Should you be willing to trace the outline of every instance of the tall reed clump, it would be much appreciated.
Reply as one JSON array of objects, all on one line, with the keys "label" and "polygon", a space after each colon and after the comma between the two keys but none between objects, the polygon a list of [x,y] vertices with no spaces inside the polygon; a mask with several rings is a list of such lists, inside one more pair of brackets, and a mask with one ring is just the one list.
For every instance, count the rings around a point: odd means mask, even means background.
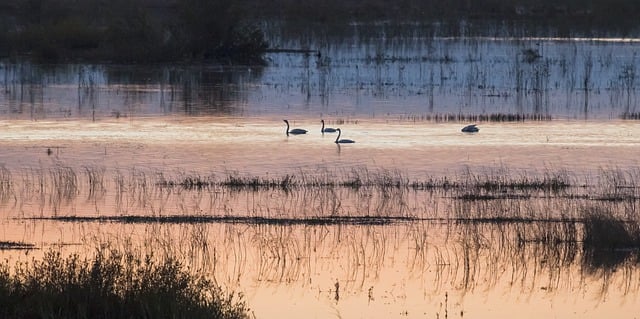
[{"label": "tall reed clump", "polygon": [[584,263],[589,269],[613,269],[626,262],[631,260],[640,261],[640,223],[636,220],[624,220],[616,216],[611,210],[606,207],[591,207],[586,209],[584,220],[584,235],[583,239]]},{"label": "tall reed clump", "polygon": [[50,251],[45,254],[42,260],[17,264],[13,272],[7,263],[0,265],[0,318],[246,318],[250,317],[248,308],[232,294],[227,295],[217,286],[203,276],[190,273],[176,260],[168,258],[159,261],[152,256],[140,257],[130,254],[100,249],[91,260],[74,255],[63,257],[60,252]]},{"label": "tall reed clump", "polygon": [[585,248],[596,249],[618,250],[623,249],[640,248],[640,229],[638,221],[626,221],[616,217],[613,213],[602,207],[592,207],[587,209],[584,221],[584,237],[583,241]]}]

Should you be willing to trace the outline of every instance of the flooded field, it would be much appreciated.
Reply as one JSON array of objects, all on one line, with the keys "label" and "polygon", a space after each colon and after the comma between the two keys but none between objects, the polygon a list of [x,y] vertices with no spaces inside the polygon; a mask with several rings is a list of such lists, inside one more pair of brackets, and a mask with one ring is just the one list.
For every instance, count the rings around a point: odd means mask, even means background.
[{"label": "flooded field", "polygon": [[[90,255],[100,246],[158,256],[177,256],[194,271],[206,273],[226,289],[241,293],[257,318],[513,318],[566,317],[577,318],[634,318],[640,302],[639,233],[638,228],[640,132],[636,72],[638,43],[634,40],[591,39],[431,38],[410,37],[400,40],[326,42],[316,46],[271,38],[276,48],[317,50],[321,52],[270,52],[267,67],[63,65],[0,64],[0,256],[11,263],[37,258],[51,249]],[[336,144],[337,133],[321,133],[321,118],[330,127],[342,129],[341,138],[356,140],[353,144]],[[284,118],[307,134],[287,136]],[[478,133],[460,132],[467,124],[478,124]]]}]

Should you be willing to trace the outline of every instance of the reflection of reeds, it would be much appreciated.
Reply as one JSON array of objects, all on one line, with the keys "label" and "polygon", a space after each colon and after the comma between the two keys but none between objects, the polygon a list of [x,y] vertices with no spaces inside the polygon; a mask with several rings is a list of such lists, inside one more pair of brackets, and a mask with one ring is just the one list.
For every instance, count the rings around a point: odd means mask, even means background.
[{"label": "reflection of reeds", "polygon": [[96,200],[101,199],[106,191],[104,179],[104,174],[106,170],[104,167],[98,167],[84,166],[83,168],[85,173],[88,184],[88,200]]},{"label": "reflection of reeds", "polygon": [[0,165],[0,203],[6,203],[12,196],[12,178],[11,173],[4,165]]},{"label": "reflection of reeds", "polygon": [[[114,238],[125,247],[143,246],[145,250],[178,254],[193,269],[210,272],[223,284],[234,287],[259,286],[283,286],[324,287],[328,298],[335,298],[334,283],[340,282],[340,298],[358,293],[366,297],[374,286],[378,289],[382,276],[390,271],[419,282],[424,281],[425,295],[440,296],[443,290],[456,295],[480,290],[487,291],[500,286],[507,286],[523,295],[534,294],[543,289],[550,293],[564,294],[564,287],[587,287],[597,280],[607,281],[613,278],[629,285],[629,292],[639,292],[632,284],[634,270],[630,269],[628,274],[594,270],[612,269],[603,264],[585,264],[579,238],[572,238],[580,231],[579,223],[544,222],[466,223],[418,222],[412,221],[392,224],[332,224],[328,225],[274,224],[212,224],[204,229],[202,224],[166,223],[151,227],[144,226],[147,235],[131,231],[125,233],[135,234],[135,239],[123,240],[126,236],[116,234]],[[139,224],[121,224],[121,228],[141,229]],[[589,280],[575,281],[586,276],[590,276]]]},{"label": "reflection of reeds", "polygon": [[141,169],[115,170],[110,179],[108,170],[98,167],[83,167],[84,174],[76,174],[73,168],[60,165],[47,169],[27,169],[18,181],[8,170],[0,171],[3,196],[15,200],[16,211],[27,217],[61,215],[76,216],[76,197],[84,194],[96,208],[94,212],[83,209],[79,217],[88,215],[99,216],[203,216],[252,217],[287,220],[300,219],[303,223],[317,218],[323,224],[336,217],[408,218],[418,220],[463,220],[506,221],[579,220],[583,218],[579,208],[597,202],[608,205],[626,219],[636,219],[640,197],[636,181],[640,175],[638,170],[602,169],[595,178],[589,175],[579,177],[566,170],[535,172],[517,171],[504,167],[475,170],[468,169],[460,173],[443,176],[411,177],[398,170],[355,168],[344,170],[321,169],[277,176],[244,176],[237,172],[221,175],[178,172],[174,175],[167,172]]},{"label": "reflection of reeds", "polygon": [[78,194],[79,189],[77,176],[73,168],[67,166],[57,165],[49,169],[51,185],[50,184],[51,190],[49,200],[53,208],[58,211],[61,204],[66,204],[75,199]]}]

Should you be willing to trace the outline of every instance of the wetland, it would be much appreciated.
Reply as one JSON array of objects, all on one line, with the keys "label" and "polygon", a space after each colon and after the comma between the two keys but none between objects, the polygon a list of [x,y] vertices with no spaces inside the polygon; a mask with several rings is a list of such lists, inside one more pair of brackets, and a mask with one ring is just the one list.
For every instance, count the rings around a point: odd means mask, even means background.
[{"label": "wetland", "polygon": [[[266,39],[274,49],[265,54],[265,65],[158,64],[154,65],[0,62],[0,255],[9,265],[52,257],[49,252],[90,257],[101,251],[122,251],[163,261],[177,261],[191,271],[240,296],[255,318],[507,318],[518,317],[633,318],[640,303],[640,216],[638,93],[638,39],[626,37],[434,36],[417,27],[401,36],[384,23],[368,25],[354,23],[340,39],[319,35],[302,40],[282,32],[266,32]],[[337,133],[321,133],[321,120],[357,143],[341,145],[334,142]],[[284,119],[308,133],[286,136]],[[475,123],[480,132],[462,133],[462,127]],[[278,24],[265,26],[278,31]]]}]

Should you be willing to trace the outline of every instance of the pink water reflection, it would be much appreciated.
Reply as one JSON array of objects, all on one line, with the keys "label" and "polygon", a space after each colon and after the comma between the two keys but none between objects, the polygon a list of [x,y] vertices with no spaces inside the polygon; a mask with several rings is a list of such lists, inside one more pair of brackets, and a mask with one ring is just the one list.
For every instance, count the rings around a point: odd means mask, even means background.
[{"label": "pink water reflection", "polygon": [[[505,165],[520,169],[543,170],[549,168],[569,168],[575,171],[589,171],[608,166],[631,167],[638,165],[640,126],[631,121],[561,121],[514,123],[479,123],[480,132],[475,134],[460,133],[461,123],[436,124],[429,122],[374,121],[356,120],[340,124],[330,120],[331,126],[343,128],[343,137],[355,140],[356,144],[339,146],[334,143],[335,134],[320,134],[320,120],[294,119],[291,125],[308,129],[309,134],[287,137],[281,119],[208,118],[188,119],[136,119],[98,122],[74,121],[37,122],[27,121],[0,121],[0,145],[3,149],[0,160],[7,168],[40,166],[58,162],[73,166],[98,165],[110,168],[126,168],[134,166],[167,170],[179,169],[212,172],[235,170],[248,174],[293,174],[300,170],[313,170],[319,167],[347,168],[358,165],[376,168],[400,169],[413,176],[450,174],[466,167],[479,167]],[[47,155],[46,148],[54,150],[53,155]]]}]

